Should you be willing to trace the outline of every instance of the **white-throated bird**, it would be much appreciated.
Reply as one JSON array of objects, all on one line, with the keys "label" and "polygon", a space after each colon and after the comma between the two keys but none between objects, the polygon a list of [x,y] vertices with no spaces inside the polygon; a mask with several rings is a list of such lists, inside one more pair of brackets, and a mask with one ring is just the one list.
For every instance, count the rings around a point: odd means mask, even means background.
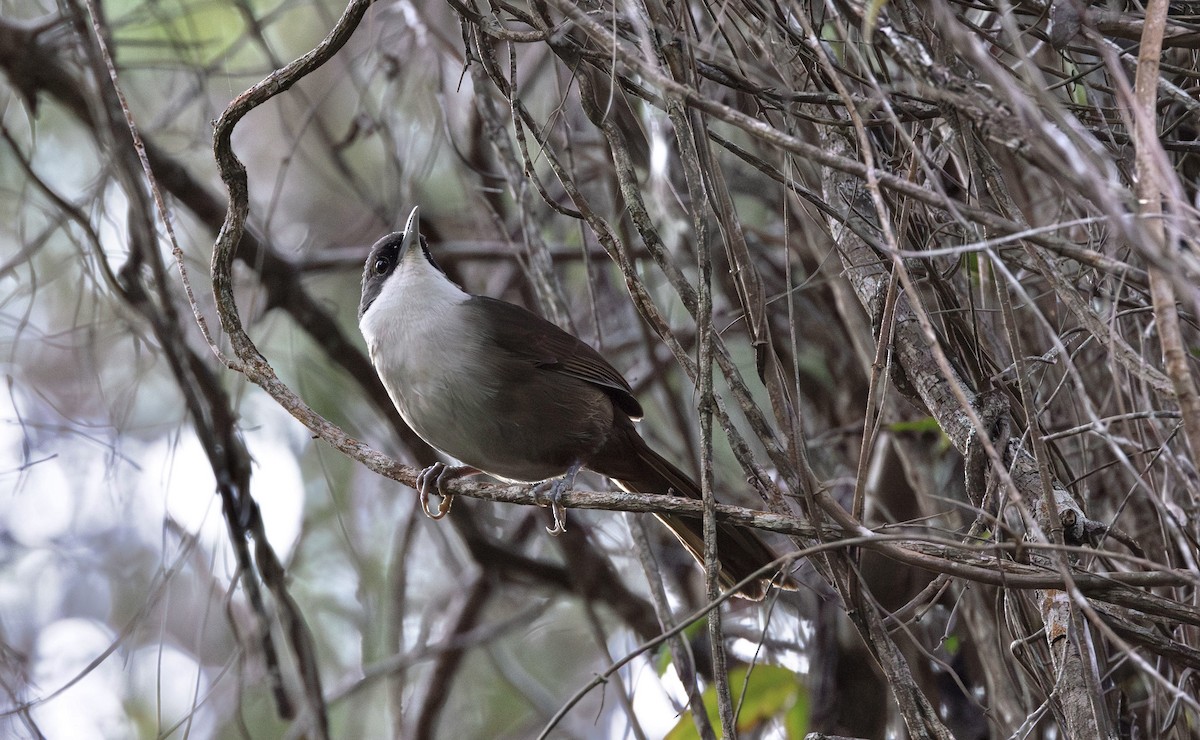
[{"label": "white-throated bird", "polygon": [[[450,477],[480,471],[511,482],[542,482],[552,501],[569,488],[581,466],[609,478],[624,490],[701,499],[700,487],[690,477],[651,449],[637,432],[632,421],[643,413],[626,380],[591,346],[524,308],[491,297],[471,295],[452,282],[434,261],[419,230],[418,208],[414,208],[403,231],[387,235],[373,246],[364,268],[358,321],[373,364],[404,421],[428,444],[469,467],[451,469],[440,463],[424,470],[417,481],[424,499]],[[718,522],[717,550],[721,562],[720,583],[726,590],[775,558],[774,554],[753,531]],[[657,515],[701,563],[704,549],[701,520],[673,515]],[[773,573],[745,585],[739,593],[750,598],[762,598]]]}]

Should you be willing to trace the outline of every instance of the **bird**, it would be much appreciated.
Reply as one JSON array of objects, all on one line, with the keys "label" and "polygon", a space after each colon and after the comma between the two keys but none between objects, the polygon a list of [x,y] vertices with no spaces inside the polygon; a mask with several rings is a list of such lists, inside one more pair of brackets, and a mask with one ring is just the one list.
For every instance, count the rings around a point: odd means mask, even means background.
[{"label": "bird", "polygon": [[[555,530],[562,528],[558,498],[573,485],[575,476],[583,467],[606,477],[624,491],[702,498],[697,482],[649,446],[633,425],[644,413],[625,378],[590,345],[527,309],[499,299],[466,292],[439,268],[420,229],[419,208],[413,207],[403,231],[389,234],[373,244],[363,270],[359,323],[373,365],[401,417],[424,442],[463,465],[434,464],[420,471],[416,483],[427,513],[436,518],[448,511],[450,498],[441,487],[456,476],[484,473],[507,482],[534,484],[555,509]],[[773,583],[788,585],[771,570],[737,586],[777,558],[771,548],[753,531],[718,521],[719,586],[748,599],[762,599]],[[668,514],[656,515],[701,564],[705,546],[700,519]],[[438,514],[432,514],[427,503],[431,489],[443,498]]]}]

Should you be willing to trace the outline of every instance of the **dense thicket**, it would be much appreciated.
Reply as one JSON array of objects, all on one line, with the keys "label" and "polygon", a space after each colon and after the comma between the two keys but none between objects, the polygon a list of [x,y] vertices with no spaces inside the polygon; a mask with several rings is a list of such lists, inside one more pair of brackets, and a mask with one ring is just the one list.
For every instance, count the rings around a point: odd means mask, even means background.
[{"label": "dense thicket", "polygon": [[[152,733],[369,736],[660,735],[665,732],[769,734],[810,731],[867,737],[1194,737],[1199,723],[1200,396],[1196,392],[1200,266],[1197,209],[1200,17],[1191,3],[892,2],[374,3],[65,3],[6,9],[0,22],[3,265],[11,494],[3,547],[13,589],[2,600],[7,729],[32,737],[82,725]],[[699,569],[639,513],[685,507],[656,496],[570,493],[568,533],[549,539],[532,492],[471,479],[446,520],[426,520],[409,488],[414,472],[371,448],[418,465],[435,457],[398,419],[362,351],[354,319],[364,249],[417,205],[439,263],[469,290],[523,302],[595,344],[633,383],[648,412],[643,432],[674,459],[712,473],[723,517],[772,532],[798,590],[710,611],[709,629],[654,639],[699,615],[708,601]],[[89,712],[61,709],[89,685]]]}]

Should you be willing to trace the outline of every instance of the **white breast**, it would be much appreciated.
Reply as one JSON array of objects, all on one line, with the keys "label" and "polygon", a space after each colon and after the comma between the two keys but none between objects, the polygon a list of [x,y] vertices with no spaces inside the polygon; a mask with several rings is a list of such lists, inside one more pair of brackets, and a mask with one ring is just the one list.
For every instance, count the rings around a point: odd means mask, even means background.
[{"label": "white breast", "polygon": [[387,280],[378,296],[360,320],[360,328],[367,343],[371,359],[390,396],[406,423],[429,444],[456,458],[469,457],[470,428],[459,423],[465,413],[485,400],[494,391],[463,373],[464,358],[475,354],[477,341],[475,329],[464,315],[463,304],[471,297],[433,267],[418,253],[410,253]]}]

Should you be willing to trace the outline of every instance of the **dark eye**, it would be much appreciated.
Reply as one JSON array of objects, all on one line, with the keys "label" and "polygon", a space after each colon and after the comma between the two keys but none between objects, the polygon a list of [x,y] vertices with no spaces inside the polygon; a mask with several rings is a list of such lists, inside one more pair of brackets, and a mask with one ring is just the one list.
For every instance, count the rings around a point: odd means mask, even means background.
[{"label": "dark eye", "polygon": [[382,275],[386,273],[390,266],[390,261],[384,257],[378,257],[373,264],[373,269],[376,275]]}]

